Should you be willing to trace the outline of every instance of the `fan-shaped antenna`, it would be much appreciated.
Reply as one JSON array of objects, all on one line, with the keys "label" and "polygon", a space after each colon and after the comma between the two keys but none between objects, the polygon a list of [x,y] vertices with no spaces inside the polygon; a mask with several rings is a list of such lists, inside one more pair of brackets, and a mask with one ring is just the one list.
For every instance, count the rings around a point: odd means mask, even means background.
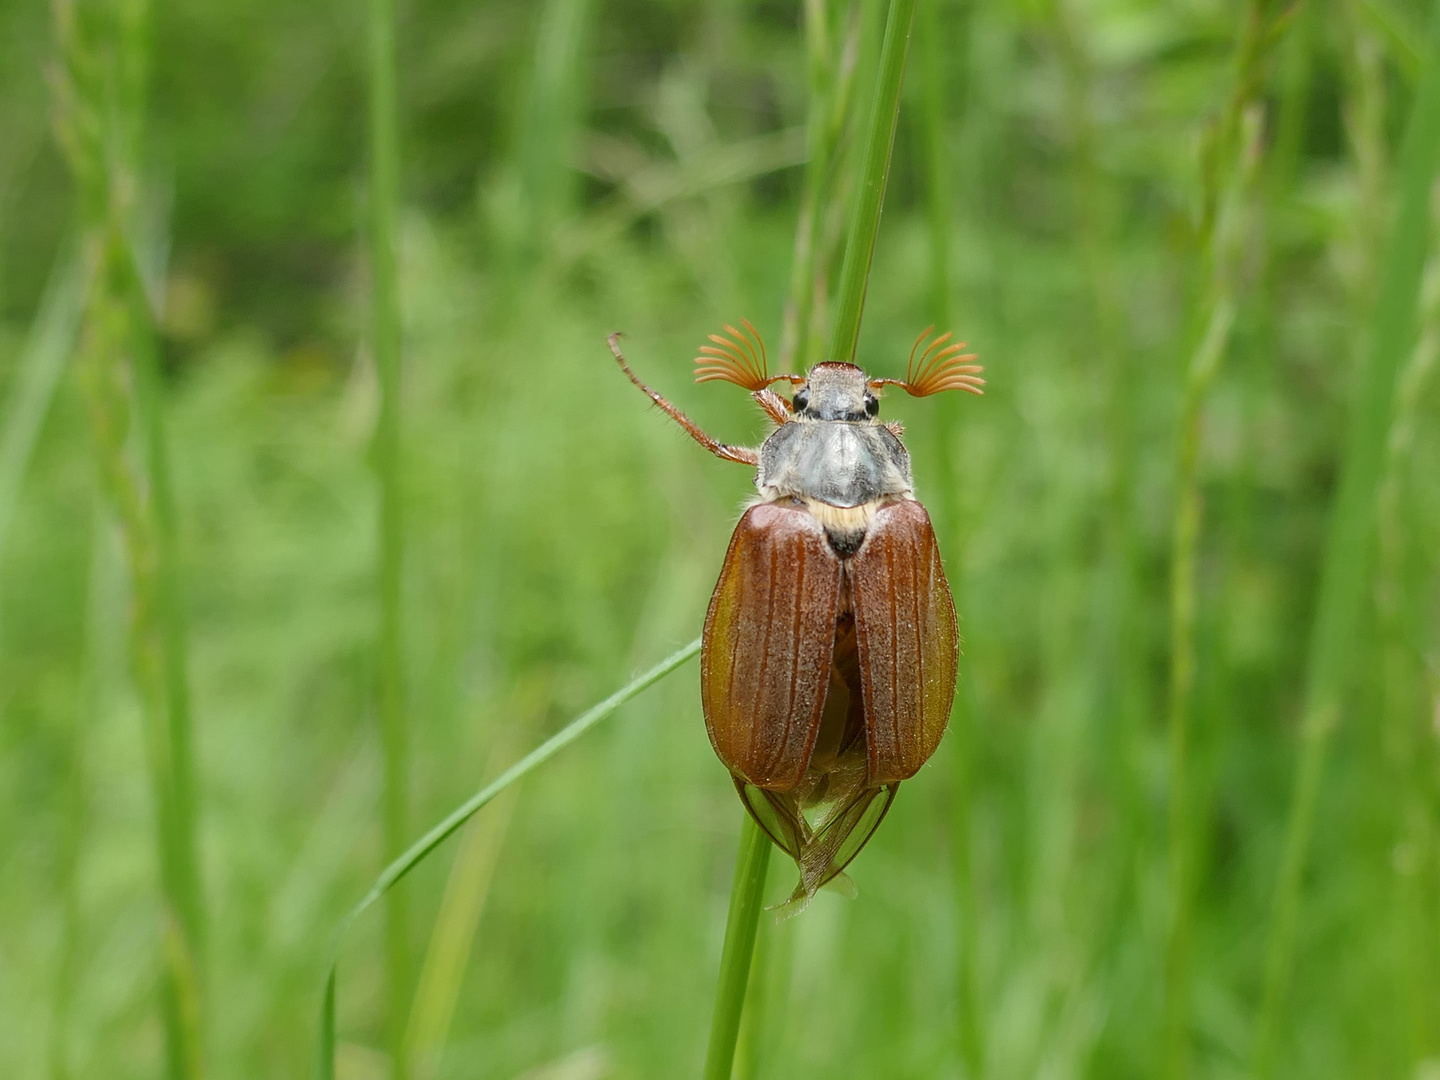
[{"label": "fan-shaped antenna", "polygon": [[922,397],[948,390],[962,390],[978,395],[983,394],[984,379],[979,377],[984,367],[973,362],[977,358],[976,354],[963,352],[968,345],[964,342],[949,343],[954,334],[947,332],[928,340],[936,328],[932,325],[920,333],[911,349],[905,380],[882,379],[873,381],[871,385],[876,388],[886,385],[898,385],[914,397]]},{"label": "fan-shaped antenna", "polygon": [[768,376],[768,360],[763,339],[754,326],[747,319],[741,319],[744,332],[729,324],[723,328],[728,336],[716,334],[707,335],[712,344],[700,347],[700,356],[695,357],[695,382],[700,383],[714,381],[727,381],[754,393],[778,381],[796,381],[797,377],[788,375]]}]

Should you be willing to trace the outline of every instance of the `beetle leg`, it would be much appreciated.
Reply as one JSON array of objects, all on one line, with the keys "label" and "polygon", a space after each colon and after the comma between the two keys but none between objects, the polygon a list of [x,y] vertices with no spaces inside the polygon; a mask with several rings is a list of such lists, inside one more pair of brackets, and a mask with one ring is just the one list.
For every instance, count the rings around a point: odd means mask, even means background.
[{"label": "beetle leg", "polygon": [[710,452],[724,460],[755,466],[759,465],[759,452],[754,449],[723,444],[712,438],[659,393],[640,380],[629,367],[618,345],[619,334],[615,333],[606,338],[610,348],[625,375],[660,408],[683,428],[693,439]]},{"label": "beetle leg", "polygon": [[752,397],[767,414],[774,423],[783,424],[793,419],[791,408],[788,402],[773,391],[767,388],[752,392]]}]

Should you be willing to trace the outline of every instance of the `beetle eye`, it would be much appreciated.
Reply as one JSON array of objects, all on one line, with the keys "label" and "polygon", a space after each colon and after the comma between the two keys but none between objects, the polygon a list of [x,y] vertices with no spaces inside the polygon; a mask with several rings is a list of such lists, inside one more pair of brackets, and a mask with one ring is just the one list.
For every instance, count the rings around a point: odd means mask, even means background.
[{"label": "beetle eye", "polygon": [[867,416],[874,417],[878,414],[880,403],[878,397],[871,393],[867,392],[864,398],[864,405]]},{"label": "beetle eye", "polygon": [[793,409],[797,412],[802,412],[808,407],[809,401],[809,394],[808,389],[802,388],[794,393],[792,400]]}]

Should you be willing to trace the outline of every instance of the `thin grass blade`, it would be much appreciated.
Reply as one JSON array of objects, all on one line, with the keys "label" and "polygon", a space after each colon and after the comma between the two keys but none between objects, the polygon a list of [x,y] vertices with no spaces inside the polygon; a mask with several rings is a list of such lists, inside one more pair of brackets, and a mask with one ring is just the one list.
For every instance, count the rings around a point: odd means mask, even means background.
[{"label": "thin grass blade", "polygon": [[859,190],[853,211],[837,300],[837,317],[827,360],[851,363],[856,352],[862,314],[890,165],[916,0],[893,0],[889,8]]},{"label": "thin grass blade", "polygon": [[695,639],[571,722],[446,816],[384,869],[360,901],[342,918],[332,936],[326,980],[312,1070],[313,1080],[333,1080],[335,1039],[335,987],[338,947],[350,925],[430,855],[437,847],[503,791],[554,756],[624,704],[680,667],[700,651],[701,639]]}]

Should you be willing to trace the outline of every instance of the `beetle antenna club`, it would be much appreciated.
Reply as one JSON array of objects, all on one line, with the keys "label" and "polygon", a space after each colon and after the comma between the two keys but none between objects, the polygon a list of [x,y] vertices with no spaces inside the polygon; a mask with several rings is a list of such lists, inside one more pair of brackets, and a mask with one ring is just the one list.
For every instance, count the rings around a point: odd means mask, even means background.
[{"label": "beetle antenna club", "polygon": [[[905,380],[872,379],[852,363],[815,364],[804,376],[769,376],[763,338],[749,321],[710,336],[696,360],[696,382],[727,381],[746,389],[777,426],[757,451],[718,443],[630,370],[612,334],[609,347],[626,376],[706,449],[722,458],[755,466],[758,498],[736,526],[706,617],[701,654],[701,695],[707,733],[748,811],[763,831],[796,861],[801,878],[786,910],[798,911],[821,886],[848,882],[842,872],[878,828],[902,782],[915,775],[940,742],[953,700],[958,660],[957,620],[929,517],[914,495],[909,459],[897,425],[880,421],[879,389],[897,384],[918,398],[954,388],[981,394],[980,367],[948,333],[933,337],[933,326],[916,338]],[[789,401],[767,388],[781,380],[795,388]]]},{"label": "beetle antenna club", "polygon": [[695,382],[725,381],[730,382],[754,393],[763,390],[775,382],[788,381],[797,384],[804,381],[801,377],[789,375],[769,376],[768,371],[768,359],[762,336],[749,320],[741,318],[744,332],[727,323],[724,328],[728,338],[717,334],[708,334],[708,340],[714,344],[701,346],[695,360]]},{"label": "beetle antenna club", "polygon": [[920,333],[911,349],[905,381],[888,379],[876,380],[870,384],[877,389],[885,385],[898,385],[914,397],[922,397],[948,390],[962,390],[978,395],[983,394],[984,379],[979,377],[984,367],[973,362],[978,358],[974,353],[965,353],[966,341],[947,344],[954,335],[948,331],[926,343],[936,328],[932,324]]}]

